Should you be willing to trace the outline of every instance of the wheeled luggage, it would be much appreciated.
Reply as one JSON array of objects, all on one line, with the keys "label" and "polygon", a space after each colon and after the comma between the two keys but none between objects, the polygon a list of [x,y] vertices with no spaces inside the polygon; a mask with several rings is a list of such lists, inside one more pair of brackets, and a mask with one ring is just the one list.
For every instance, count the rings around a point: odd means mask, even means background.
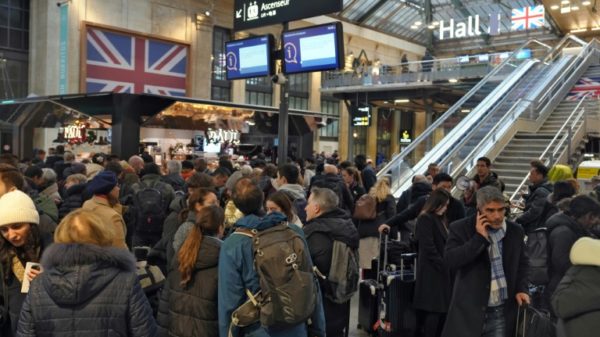
[{"label": "wheeled luggage", "polygon": [[536,309],[529,305],[525,305],[519,306],[518,310],[516,332],[516,337],[556,337],[556,327],[549,314]]}]

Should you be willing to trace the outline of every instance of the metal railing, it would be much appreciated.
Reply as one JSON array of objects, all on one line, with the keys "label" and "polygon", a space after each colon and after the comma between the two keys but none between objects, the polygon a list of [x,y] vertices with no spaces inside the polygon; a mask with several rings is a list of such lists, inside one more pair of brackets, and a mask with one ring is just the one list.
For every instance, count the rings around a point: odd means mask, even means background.
[{"label": "metal railing", "polygon": [[[585,98],[580,100],[567,119],[543,152],[538,159],[542,161],[549,168],[555,164],[555,160],[560,157],[560,153],[566,150],[569,156],[571,153],[574,129],[582,128],[586,130],[586,108],[581,106],[586,100]],[[511,201],[516,200],[524,186],[526,185],[529,178],[529,172],[514,191],[510,198]]]},{"label": "metal railing", "polygon": [[[329,71],[322,74],[323,78],[322,89],[326,90],[340,87],[389,84],[396,83],[430,82],[478,78],[484,77],[494,69],[501,66],[503,62],[510,57],[510,52],[487,54],[407,62],[398,65],[382,65],[360,66],[353,70]],[[552,47],[539,42],[543,48],[531,49],[530,55],[517,55],[520,60],[547,55],[547,50]],[[510,73],[510,69],[507,68],[495,75],[506,75]]]},{"label": "metal railing", "polygon": [[[523,69],[517,65],[518,60],[517,55],[524,49],[533,44],[541,45],[542,47],[547,48],[547,53],[551,52],[552,48],[536,40],[531,40],[524,43],[511,53],[511,55],[489,73],[464,96],[433,123],[406,148],[400,154],[395,157],[379,171],[378,175],[391,174],[392,180],[392,190],[395,191],[401,187],[415,172],[413,168],[413,163],[409,162],[410,156],[413,156],[415,151],[420,150],[426,151],[429,147],[433,147],[433,135],[437,129],[443,127],[444,123],[450,124],[447,129],[452,130],[460,122],[462,117],[466,117],[473,119],[479,118],[474,111],[470,111],[477,106],[487,102],[489,108],[494,97],[483,89],[485,85],[493,86],[495,76],[508,68],[513,72],[517,71],[520,75],[516,78],[511,78],[510,82],[513,84],[520,79],[528,69]],[[504,85],[505,92],[510,89],[511,85],[506,85],[506,81],[496,85],[496,88]],[[482,99],[481,97],[475,97],[479,93],[486,98]],[[462,110],[466,110],[463,116],[460,115]],[[547,55],[545,54],[540,57],[544,59]],[[487,111],[479,111],[483,114]],[[472,98],[474,102],[469,102]]]}]

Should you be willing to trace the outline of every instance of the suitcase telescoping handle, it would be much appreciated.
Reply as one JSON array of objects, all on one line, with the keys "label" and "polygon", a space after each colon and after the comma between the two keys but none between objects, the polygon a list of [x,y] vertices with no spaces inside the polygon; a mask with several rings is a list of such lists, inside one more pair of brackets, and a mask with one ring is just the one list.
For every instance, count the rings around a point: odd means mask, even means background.
[{"label": "suitcase telescoping handle", "polygon": [[[379,239],[379,251],[380,253],[378,258],[377,275],[377,280],[380,285],[382,281],[381,278],[382,272],[384,272],[388,262],[388,255],[387,257],[388,251],[389,229],[385,229],[380,232]],[[381,247],[383,244],[383,257],[381,255]],[[382,264],[382,259],[384,260]]]},{"label": "suitcase telescoping handle", "polygon": [[[526,329],[528,303],[524,303],[518,307],[518,312],[516,322],[515,337],[526,337]],[[519,323],[522,322],[522,328],[520,332],[519,330]]]}]

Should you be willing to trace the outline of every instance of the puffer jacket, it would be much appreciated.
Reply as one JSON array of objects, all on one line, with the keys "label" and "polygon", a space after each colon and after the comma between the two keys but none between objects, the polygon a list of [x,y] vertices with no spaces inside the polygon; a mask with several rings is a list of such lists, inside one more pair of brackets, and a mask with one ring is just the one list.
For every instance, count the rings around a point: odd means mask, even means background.
[{"label": "puffer jacket", "polygon": [[160,336],[198,337],[205,336],[209,337],[218,336],[217,288],[218,282],[218,260],[221,241],[213,237],[205,236],[202,241],[191,279],[185,287],[181,285],[181,274],[178,269],[179,265],[177,257],[173,263],[172,271],[169,275],[160,299],[158,318]]},{"label": "puffer jacket", "polygon": [[66,192],[66,196],[59,208],[59,221],[63,219],[67,214],[76,209],[82,207],[84,201],[83,198],[83,193],[87,185],[84,183],[80,184],[74,185],[68,188]]},{"label": "puffer jacket", "polygon": [[42,260],[44,271],[32,282],[29,294],[23,306],[18,326],[18,336],[28,337],[71,336],[138,336],[142,337],[155,336],[157,331],[151,308],[142,290],[135,271],[135,262],[132,254],[123,249],[84,244],[54,244],[45,251]]},{"label": "puffer jacket", "polygon": [[[258,274],[254,267],[254,260],[252,246],[252,239],[244,235],[230,235],[223,243],[220,251],[219,264],[218,310],[219,314],[219,336],[228,336],[231,320],[231,313],[248,299],[245,293],[245,288],[256,294],[260,288]],[[288,328],[272,329],[266,328],[257,323],[241,329],[233,327],[231,332],[233,337],[298,337],[315,336],[320,337],[325,336],[325,321],[321,299],[319,294],[316,307],[311,318],[312,326],[301,323]],[[239,227],[261,231],[272,227],[286,221],[286,217],[282,213],[274,212],[261,218],[256,215],[247,215],[238,221],[234,227]],[[291,226],[297,233],[303,236],[302,230],[296,226]]]}]

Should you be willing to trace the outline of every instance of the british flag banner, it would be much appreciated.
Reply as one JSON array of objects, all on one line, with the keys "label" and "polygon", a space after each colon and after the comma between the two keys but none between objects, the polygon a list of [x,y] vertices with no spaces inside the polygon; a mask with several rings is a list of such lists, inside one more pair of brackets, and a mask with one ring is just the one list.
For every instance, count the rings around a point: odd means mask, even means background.
[{"label": "british flag banner", "polygon": [[587,96],[590,98],[596,98],[600,97],[600,77],[581,77],[578,81],[568,94],[565,100],[572,101],[577,101],[582,99]]},{"label": "british flag banner", "polygon": [[511,24],[511,31],[519,31],[526,30],[543,28],[545,21],[545,11],[543,5],[536,6],[530,6],[522,8],[516,9],[512,9]]},{"label": "british flag banner", "polygon": [[86,32],[85,67],[85,92],[149,93],[172,96],[185,96],[188,69],[189,45],[180,43],[91,26],[87,26]]}]

